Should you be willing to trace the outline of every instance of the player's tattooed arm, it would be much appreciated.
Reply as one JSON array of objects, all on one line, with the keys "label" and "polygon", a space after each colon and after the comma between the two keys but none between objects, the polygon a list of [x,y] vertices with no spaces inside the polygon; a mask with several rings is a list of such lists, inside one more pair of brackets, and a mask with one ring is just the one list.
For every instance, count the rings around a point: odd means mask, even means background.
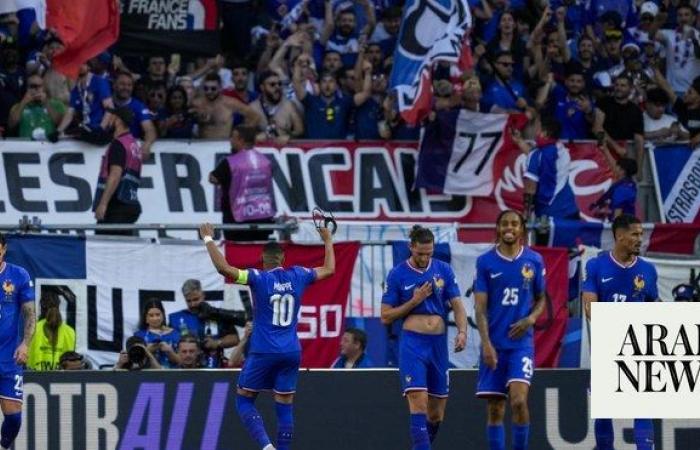
[{"label": "player's tattooed arm", "polygon": [[24,326],[23,341],[27,344],[31,342],[35,329],[36,316],[35,313],[35,302],[27,302],[22,305],[22,311]]}]

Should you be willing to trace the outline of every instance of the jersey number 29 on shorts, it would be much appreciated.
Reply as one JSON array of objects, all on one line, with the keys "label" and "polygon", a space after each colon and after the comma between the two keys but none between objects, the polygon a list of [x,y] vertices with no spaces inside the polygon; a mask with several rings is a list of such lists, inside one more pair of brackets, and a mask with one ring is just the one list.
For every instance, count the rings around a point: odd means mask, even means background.
[{"label": "jersey number 29 on shorts", "polygon": [[290,294],[273,294],[269,300],[273,307],[272,324],[275,326],[290,326],[293,320],[294,310],[294,297]]}]

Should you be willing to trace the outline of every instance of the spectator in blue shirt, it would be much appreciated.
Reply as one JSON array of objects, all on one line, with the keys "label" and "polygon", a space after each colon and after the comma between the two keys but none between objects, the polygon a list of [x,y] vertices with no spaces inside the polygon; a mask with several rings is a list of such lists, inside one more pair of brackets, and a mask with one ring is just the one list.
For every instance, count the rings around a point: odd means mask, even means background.
[{"label": "spectator in blue shirt", "polygon": [[372,63],[365,59],[361,49],[358,59],[358,64],[361,72],[356,74],[358,85],[360,82],[362,87],[357,98],[354,119],[356,140],[376,140],[380,139],[378,124],[381,119],[382,113],[382,104],[387,87],[387,79],[385,74],[381,72],[377,72],[373,73],[373,68]]},{"label": "spectator in blue shirt", "polygon": [[511,51],[501,51],[495,56],[493,64],[495,70],[493,80],[484,90],[484,94],[482,100],[483,110],[486,112],[501,113],[510,112],[522,112],[527,108],[528,104],[526,97],[526,88],[520,81],[513,79],[514,63],[514,59]]},{"label": "spectator in blue shirt", "polygon": [[356,328],[347,328],[341,339],[341,343],[340,356],[336,359],[332,365],[333,369],[344,368],[348,369],[357,368],[372,368],[374,365],[366,353],[367,341],[367,336],[364,331]]},{"label": "spectator in blue shirt", "polygon": [[537,218],[545,216],[560,219],[579,220],[579,212],[572,189],[569,184],[570,164],[570,156],[567,149],[558,141],[561,133],[561,126],[557,119],[551,116],[545,116],[540,119],[539,131],[534,149],[517,134],[514,134],[514,142],[524,151],[528,154],[527,169],[525,175],[525,214],[528,218],[533,210]]},{"label": "spectator in blue shirt", "polygon": [[348,132],[348,126],[351,108],[363,100],[362,93],[357,93],[351,98],[347,96],[342,96],[339,89],[337,78],[334,74],[326,72],[322,73],[319,84],[319,95],[308,93],[305,88],[306,83],[303,74],[303,70],[298,57],[294,67],[293,84],[296,97],[304,106],[305,137],[309,139],[346,139]]},{"label": "spectator in blue shirt", "polygon": [[601,216],[606,218],[611,221],[622,214],[635,215],[636,208],[637,188],[635,180],[635,176],[638,170],[638,166],[636,160],[629,158],[621,158],[615,164],[613,171],[617,180],[613,184],[603,196],[592,205],[592,209],[597,212],[597,216]]},{"label": "spectator in blue shirt", "polygon": [[368,0],[358,0],[365,11],[367,18],[367,23],[362,30],[357,30],[357,22],[355,13],[352,8],[339,10],[334,18],[333,5],[330,0],[326,0],[325,7],[325,19],[320,38],[320,43],[327,50],[333,50],[339,52],[344,66],[351,67],[355,65],[356,59],[360,44],[360,36],[366,42],[376,23],[374,11]]},{"label": "spectator in blue shirt", "polygon": [[105,129],[107,122],[105,115],[105,108],[114,108],[111,89],[108,81],[103,78],[94,75],[89,69],[88,64],[83,64],[79,71],[79,77],[75,87],[71,90],[70,97],[70,105],[58,128],[58,133],[64,133],[76,117],[81,125],[90,130]]},{"label": "spectator in blue shirt", "polygon": [[139,325],[139,329],[134,335],[142,338],[145,342],[149,351],[152,353],[162,367],[167,368],[175,367],[180,364],[180,360],[176,350],[181,337],[179,331],[167,326],[165,322],[165,312],[161,301],[156,299],[152,299],[147,301],[143,308]]},{"label": "spectator in blue shirt", "polygon": [[154,123],[154,114],[139,100],[132,96],[134,87],[134,80],[130,73],[122,72],[117,75],[114,84],[114,102],[117,107],[127,106],[134,114],[134,119],[129,126],[131,134],[135,137],[143,140],[142,148],[143,154],[143,161],[147,160],[152,144],[156,140],[157,134]]},{"label": "spectator in blue shirt", "polygon": [[545,106],[546,113],[555,117],[562,125],[561,140],[574,140],[591,139],[593,135],[593,129],[601,129],[602,117],[596,109],[594,101],[587,93],[585,80],[582,67],[578,62],[572,61],[567,65],[565,82],[563,86],[555,82],[551,72],[543,88],[539,91],[536,101],[537,106]]}]

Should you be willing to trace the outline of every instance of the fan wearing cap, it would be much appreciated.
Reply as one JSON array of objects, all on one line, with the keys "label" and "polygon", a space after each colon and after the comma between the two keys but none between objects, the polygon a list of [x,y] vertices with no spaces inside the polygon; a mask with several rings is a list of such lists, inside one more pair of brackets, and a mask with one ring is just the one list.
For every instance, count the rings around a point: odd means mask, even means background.
[{"label": "fan wearing cap", "polygon": [[[129,130],[129,125],[134,121],[134,113],[127,105],[117,108],[109,108],[111,126],[114,130],[113,139],[102,159],[93,208],[98,224],[128,224],[135,223],[141,212],[141,206],[138,199],[137,192],[140,182],[142,162],[142,150],[139,143]],[[96,231],[96,234],[110,234],[131,235],[133,231],[111,230]]]}]

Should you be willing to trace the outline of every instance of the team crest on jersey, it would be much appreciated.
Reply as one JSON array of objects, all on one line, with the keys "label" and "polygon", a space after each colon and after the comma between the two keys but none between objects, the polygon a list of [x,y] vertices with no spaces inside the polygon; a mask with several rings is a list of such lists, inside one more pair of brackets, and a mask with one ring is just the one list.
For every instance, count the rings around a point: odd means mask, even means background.
[{"label": "team crest on jersey", "polygon": [[5,280],[2,285],[5,296],[7,298],[11,297],[14,293],[15,287],[10,280]]},{"label": "team crest on jersey", "polygon": [[532,281],[534,277],[535,274],[534,269],[529,263],[527,263],[522,266],[521,273],[522,277],[523,275],[523,287],[527,289]]},{"label": "team crest on jersey", "polygon": [[441,289],[443,288],[445,283],[444,280],[444,279],[437,277],[433,277],[433,282],[436,289],[437,290]]},{"label": "team crest on jersey", "polygon": [[640,275],[636,275],[633,281],[635,291],[639,292],[643,290],[645,286],[645,282],[642,276]]}]

